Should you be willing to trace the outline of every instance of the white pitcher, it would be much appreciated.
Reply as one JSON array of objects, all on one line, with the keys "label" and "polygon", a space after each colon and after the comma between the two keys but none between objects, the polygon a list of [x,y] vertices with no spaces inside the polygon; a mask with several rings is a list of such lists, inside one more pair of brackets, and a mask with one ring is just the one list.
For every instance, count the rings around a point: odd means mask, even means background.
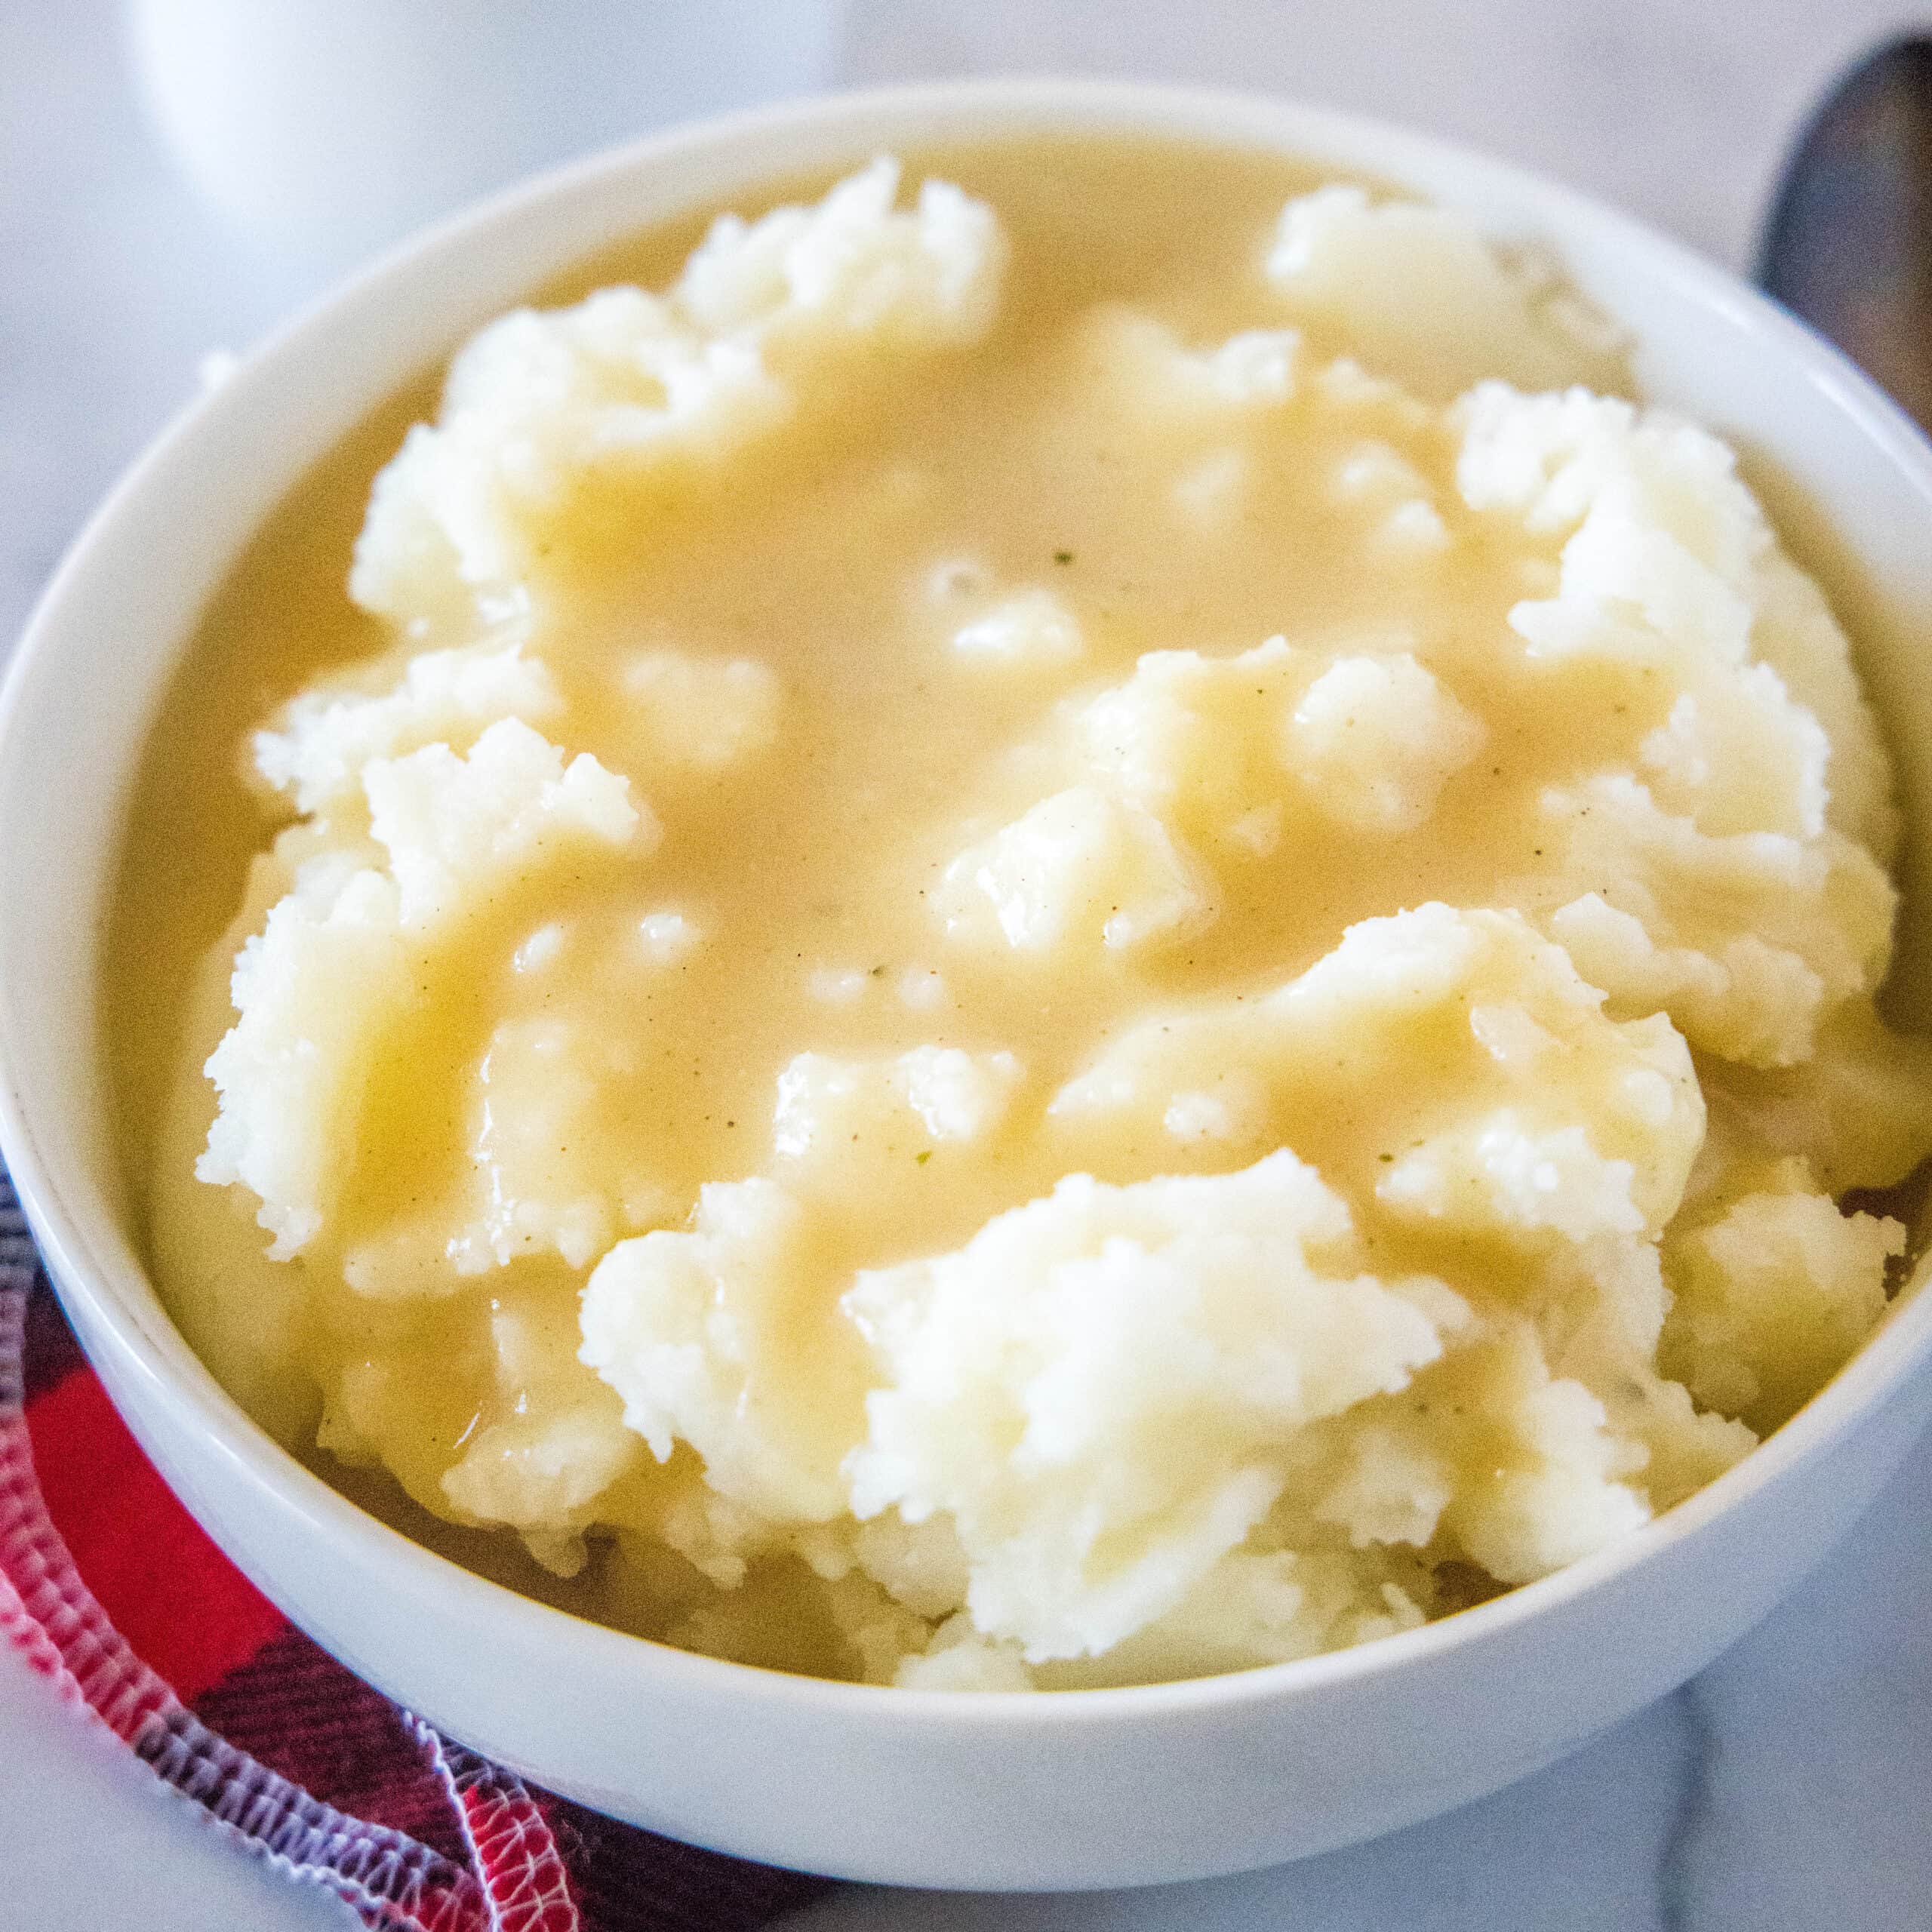
[{"label": "white pitcher", "polygon": [[457,203],[549,162],[692,115],[813,91],[830,82],[839,55],[845,0],[128,0],[134,68],[162,140],[198,189],[265,251],[306,279],[331,273]]}]

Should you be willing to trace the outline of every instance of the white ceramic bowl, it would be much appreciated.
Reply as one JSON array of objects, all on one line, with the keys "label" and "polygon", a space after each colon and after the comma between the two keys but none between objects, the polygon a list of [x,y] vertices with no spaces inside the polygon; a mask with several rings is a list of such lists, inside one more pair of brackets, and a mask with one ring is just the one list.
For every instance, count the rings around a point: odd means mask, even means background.
[{"label": "white ceramic bowl", "polygon": [[454,222],[392,255],[280,335],[178,422],[120,486],[62,568],[11,667],[0,724],[0,1140],[79,1335],[134,1431],[201,1520],[259,1584],[321,1644],[438,1726],[546,1785],[619,1817],[729,1850],[831,1873],[934,1886],[1073,1887],[1201,1876],[1315,1853],[1437,1814],[1540,1767],[1694,1673],[1763,1614],[1830,1546],[1895,1466],[1932,1406],[1932,1296],[1909,1300],[1839,1378],[1768,1444],[1689,1503],[1595,1559],[1430,1627],[1335,1656],[1180,1685],[1038,1697],[924,1694],[820,1682],[704,1660],[593,1626],[478,1580],[362,1514],[281,1452],[223,1395],[168,1321],[131,1244],[107,1127],[96,1035],[97,940],[131,773],[159,690],[200,605],[266,509],[375,400],[552,272],[643,223],[786,173],[932,139],[1081,128],[1241,140],[1371,171],[1552,248],[1586,292],[1635,331],[1643,383],[1758,452],[1825,512],[1842,549],[1835,580],[1901,764],[1914,858],[1900,1001],[1924,1023],[1932,824],[1932,685],[1915,660],[1932,605],[1932,449],[1836,354],[1730,278],[1619,217],[1509,168],[1395,131],[1257,99],[1035,82],[837,97],[674,134],[574,168]]}]

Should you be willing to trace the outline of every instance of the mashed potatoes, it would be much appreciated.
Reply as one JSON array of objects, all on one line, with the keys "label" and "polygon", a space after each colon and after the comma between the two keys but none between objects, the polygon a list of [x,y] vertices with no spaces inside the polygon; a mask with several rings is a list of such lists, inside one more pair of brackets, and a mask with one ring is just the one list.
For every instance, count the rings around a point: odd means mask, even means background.
[{"label": "mashed potatoes", "polygon": [[1600,1550],[1721,1472],[1816,1392],[1881,1317],[1906,1229],[1843,1197],[1894,1186],[1932,1150],[1932,1067],[1876,1016],[1895,907],[1887,767],[1836,623],[1713,435],[1625,396],[1614,334],[1547,269],[1491,245],[1464,217],[1225,155],[1143,156],[1149,195],[1100,195],[1103,152],[983,152],[910,189],[880,160],[811,202],[717,223],[660,293],[624,281],[484,328],[369,491],[337,649],[302,642],[329,600],[247,607],[254,632],[285,631],[282,700],[243,735],[257,850],[245,891],[214,867],[225,933],[189,991],[148,1177],[157,1263],[180,1322],[229,1386],[288,1442],[361,1474],[360,1492],[470,1530],[463,1554],[594,1615],[716,1654],[934,1689],[1078,1687],[1244,1668],[1398,1632]]}]

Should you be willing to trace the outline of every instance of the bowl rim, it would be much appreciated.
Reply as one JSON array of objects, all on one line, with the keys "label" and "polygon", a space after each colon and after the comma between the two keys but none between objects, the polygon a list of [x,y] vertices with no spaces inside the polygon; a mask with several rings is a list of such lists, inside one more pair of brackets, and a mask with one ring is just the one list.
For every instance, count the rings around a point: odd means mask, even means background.
[{"label": "bowl rim", "polygon": [[[1769,298],[1682,243],[1534,169],[1376,118],[1241,90],[1030,75],[851,90],[743,110],[647,135],[535,175],[409,235],[312,300],[243,354],[223,383],[192,398],[129,466],[82,528],[35,603],[0,681],[0,761],[31,725],[31,706],[65,605],[91,574],[128,510],[191,454],[204,425],[267,390],[281,368],[311,357],[349,315],[379,306],[390,286],[436,257],[488,244],[493,231],[521,216],[687,160],[742,156],[747,183],[783,179],[788,163],[758,151],[801,136],[858,160],[888,141],[921,146],[1046,134],[1118,134],[1273,151],[1407,181],[1449,174],[1490,183],[1541,220],[1559,217],[1647,256],[1658,278],[1754,332],[1777,365],[1821,391],[1932,507],[1932,441],[1835,346]],[[1602,1550],[1470,1609],[1339,1651],[1211,1676],[1056,1693],[924,1690],[825,1679],[707,1657],[607,1626],[493,1582],[420,1544],[343,1496],[273,1440],[217,1383],[169,1319],[158,1331],[130,1305],[117,1278],[129,1269],[100,1253],[92,1229],[115,1220],[106,1201],[76,1207],[41,1152],[37,1101],[20,1083],[12,1044],[22,998],[0,958],[0,1148],[63,1300],[78,1305],[94,1346],[106,1343],[124,1373],[149,1383],[161,1403],[185,1407],[205,1444],[297,1532],[366,1549],[371,1563],[402,1564],[460,1611],[558,1646],[574,1645],[649,1681],[926,1727],[1054,1729],[1276,1703],[1355,1681],[1389,1676],[1491,1641],[1688,1542],[1872,1414],[1932,1352],[1932,1296],[1918,1293],[1925,1268],[1838,1374],[1795,1417],[1712,1483]]]}]

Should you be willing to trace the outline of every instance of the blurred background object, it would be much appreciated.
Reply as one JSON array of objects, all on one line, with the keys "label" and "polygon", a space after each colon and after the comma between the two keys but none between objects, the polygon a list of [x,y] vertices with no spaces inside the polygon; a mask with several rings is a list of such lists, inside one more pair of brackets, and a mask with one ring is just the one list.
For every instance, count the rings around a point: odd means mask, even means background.
[{"label": "blurred background object", "polygon": [[556,161],[678,121],[826,88],[841,45],[844,0],[128,0],[128,43],[146,106],[162,140],[191,183],[249,245],[303,273],[337,272],[451,208]]},{"label": "blurred background object", "polygon": [[1842,78],[1799,137],[1767,218],[1757,273],[1764,288],[1844,349],[1927,427],[1932,428],[1932,40],[1921,35],[1892,42],[1872,54]]}]

